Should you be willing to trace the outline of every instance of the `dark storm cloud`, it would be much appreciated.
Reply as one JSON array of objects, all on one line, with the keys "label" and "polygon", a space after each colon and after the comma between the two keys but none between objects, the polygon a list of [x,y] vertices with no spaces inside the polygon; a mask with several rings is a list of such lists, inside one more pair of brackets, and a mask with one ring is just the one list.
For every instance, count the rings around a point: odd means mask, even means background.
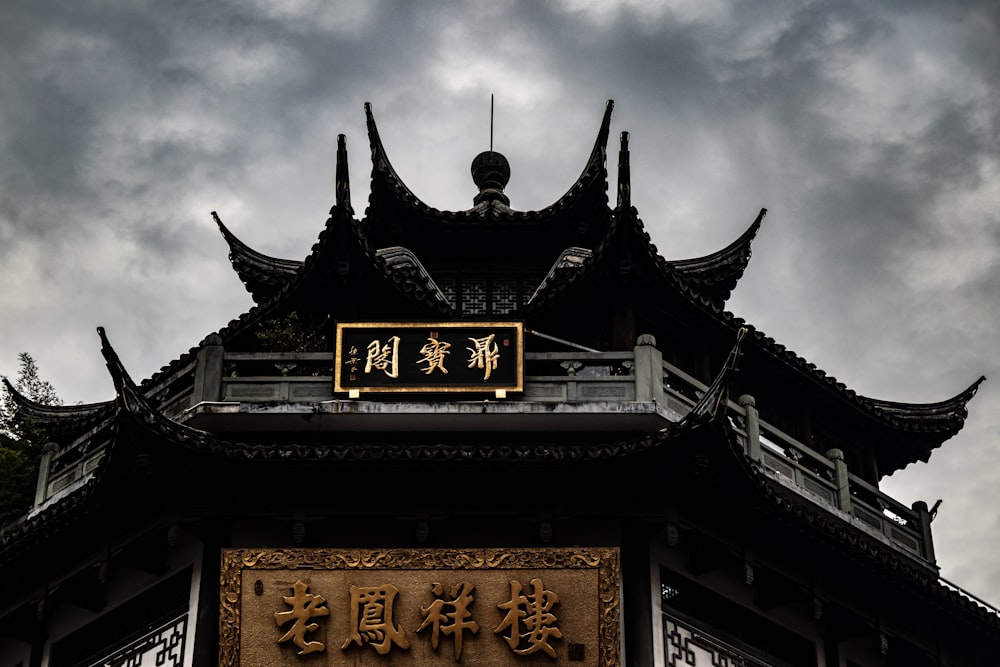
[{"label": "dark storm cloud", "polygon": [[608,173],[616,178],[617,132],[631,131],[633,199],[659,248],[670,259],[718,250],[744,230],[762,205],[770,208],[749,269],[730,302],[732,310],[862,393],[893,400],[934,401],[958,392],[982,372],[991,377],[971,406],[966,431],[935,453],[929,465],[911,466],[887,482],[901,501],[947,499],[933,528],[944,572],[994,602],[1000,601],[1000,565],[996,565],[1000,494],[987,473],[1000,462],[998,335],[1000,267],[1000,6],[991,2],[629,2],[349,2],[248,0],[244,2],[0,3],[0,370],[11,373],[18,351],[28,350],[69,401],[107,399],[111,392],[92,328],[104,324],[134,376],[145,377],[247,308],[250,301],[226,264],[226,249],[208,214],[213,209],[246,241],[270,254],[299,258],[309,251],[331,203],[336,133],[347,134],[355,209],[364,211],[369,167],[362,103],[371,100],[391,161],[417,195],[438,208],[467,208],[473,194],[468,162],[488,142],[489,94],[496,93],[496,141],[512,163],[511,202],[519,208],[543,208],[569,188],[590,152],[606,98],[616,99]]}]

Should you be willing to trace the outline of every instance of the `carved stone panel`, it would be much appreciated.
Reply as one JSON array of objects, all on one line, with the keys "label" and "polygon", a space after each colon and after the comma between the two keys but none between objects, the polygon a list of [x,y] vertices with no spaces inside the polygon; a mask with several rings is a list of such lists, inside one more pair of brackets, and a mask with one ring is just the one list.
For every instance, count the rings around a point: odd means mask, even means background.
[{"label": "carved stone panel", "polygon": [[387,550],[267,549],[223,550],[220,604],[220,666],[294,665],[360,667],[391,664],[395,667],[479,665],[506,667],[619,667],[619,560],[616,548],[568,549]]}]

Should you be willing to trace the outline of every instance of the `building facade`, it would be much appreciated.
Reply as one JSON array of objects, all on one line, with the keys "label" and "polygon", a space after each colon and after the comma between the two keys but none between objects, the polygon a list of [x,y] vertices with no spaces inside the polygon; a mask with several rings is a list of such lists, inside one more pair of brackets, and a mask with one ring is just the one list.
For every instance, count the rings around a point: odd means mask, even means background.
[{"label": "building facade", "polygon": [[479,664],[665,667],[679,665],[810,667],[988,665],[1000,654],[1000,613],[939,579],[927,504],[903,505],[878,489],[881,478],[928,456],[960,430],[981,378],[955,397],[932,404],[904,404],[863,397],[724,309],[747,265],[765,210],[730,245],[706,257],[670,261],[657,253],[631,201],[628,134],[621,134],[614,205],[609,199],[607,153],[612,107],[609,101],[590,158],[566,194],[541,211],[515,211],[504,191],[511,173],[505,157],[490,150],[473,160],[473,207],[445,212],[426,206],[396,175],[366,105],[372,165],[368,206],[359,218],[352,205],[345,138],[338,139],[335,205],[309,256],[301,261],[269,257],[248,247],[215,218],[254,306],[140,383],[132,380],[104,330],[97,332],[117,398],[92,405],[47,408],[16,395],[21,415],[45,432],[46,444],[32,510],[0,531],[0,667],[35,666]]}]

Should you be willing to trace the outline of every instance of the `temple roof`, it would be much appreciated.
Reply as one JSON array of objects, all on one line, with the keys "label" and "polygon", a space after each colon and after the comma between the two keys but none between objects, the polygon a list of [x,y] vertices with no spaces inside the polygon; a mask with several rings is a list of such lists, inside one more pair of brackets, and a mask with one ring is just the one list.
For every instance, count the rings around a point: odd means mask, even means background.
[{"label": "temple roof", "polygon": [[[614,289],[588,291],[613,273],[644,297],[660,297],[642,314],[670,310],[670,317],[691,317],[692,329],[710,329],[716,343],[731,333],[738,341],[708,387],[683,417],[652,433],[601,432],[490,434],[475,442],[465,434],[394,437],[382,432],[323,432],[323,438],[288,432],[220,433],[194,428],[165,408],[160,396],[194,382],[198,346],[193,348],[138,385],[133,381],[101,328],[101,349],[117,392],[114,401],[72,406],[43,406],[24,397],[7,384],[17,408],[60,444],[85,442],[106,453],[75,485],[52,495],[29,514],[0,531],[0,564],[28,558],[57,542],[60,531],[76,522],[97,525],[131,491],[146,492],[134,471],[144,457],[191,469],[253,471],[262,478],[272,474],[271,465],[364,470],[442,465],[454,469],[539,465],[550,471],[565,471],[564,465],[647,469],[649,477],[688,474],[671,466],[685,456],[721,462],[710,474],[726,478],[699,490],[701,501],[725,492],[737,495],[741,511],[766,513],[768,522],[817,535],[819,543],[877,576],[919,586],[913,597],[945,606],[955,618],[976,620],[977,627],[1000,628],[1000,617],[943,584],[929,567],[845,517],[777,480],[743,452],[725,406],[738,366],[751,366],[776,384],[808,388],[815,405],[836,406],[835,415],[866,426],[881,477],[922,459],[961,429],[982,377],[951,398],[928,404],[892,402],[862,396],[723,308],[749,262],[752,244],[766,213],[765,208],[738,238],[721,250],[699,258],[666,261],[658,251],[632,203],[627,132],[622,136],[616,208],[608,208],[605,159],[612,104],[608,104],[595,145],[579,178],[561,198],[541,211],[516,212],[502,198],[485,197],[467,211],[443,212],[425,205],[405,186],[387,158],[369,104],[366,109],[372,153],[371,191],[364,220],[357,219],[351,206],[345,139],[338,136],[336,202],[309,255],[301,261],[272,258],[245,245],[212,213],[230,249],[229,259],[256,304],[202,343],[227,346],[251,338],[256,326],[305,304],[313,304],[332,320],[354,317],[375,301],[382,307],[370,321],[440,317],[450,321],[464,316],[439,285],[447,252],[435,253],[434,242],[422,240],[423,233],[455,241],[446,252],[473,246],[477,235],[531,248],[530,262],[542,271],[523,309],[509,315],[527,324],[557,308],[562,298],[575,292],[593,312],[602,313],[609,304],[586,296],[614,294]],[[167,478],[166,470],[154,469],[145,474]]]},{"label": "temple roof", "polygon": [[985,376],[981,376],[964,390],[952,397],[938,402],[921,404],[893,402],[863,397],[859,397],[870,405],[872,410],[901,429],[919,432],[947,432],[960,430],[967,416],[967,404],[976,394],[979,386],[986,380]]},{"label": "temple roof", "polygon": [[[424,203],[407,187],[392,165],[379,135],[370,103],[365,105],[372,159],[371,191],[365,217],[369,219],[378,219],[384,210],[394,213],[399,209],[406,209],[414,219],[419,219],[421,225],[486,223],[512,225],[552,224],[567,217],[592,218],[589,208],[597,201],[607,202],[607,173],[605,165],[613,102],[609,100],[591,154],[580,175],[564,195],[552,204],[538,211],[518,211],[496,200],[484,201],[464,211],[441,211]],[[432,233],[436,230],[421,228],[422,232]],[[380,230],[369,234],[382,234]]]},{"label": "temple roof", "polygon": [[691,259],[666,261],[665,266],[695,291],[717,304],[722,304],[727,300],[747,267],[751,256],[751,243],[759,230],[767,209],[761,209],[756,219],[743,234],[723,249],[705,256]]},{"label": "temple roof", "polygon": [[767,211],[762,208],[756,218],[742,234],[725,248],[705,256],[683,260],[665,260],[654,245],[631,200],[629,137],[627,132],[622,132],[618,171],[618,201],[608,226],[588,257],[572,265],[556,262],[533,296],[530,304],[532,311],[544,308],[547,301],[565,292],[574,283],[592,271],[601,263],[618,263],[625,261],[636,264],[636,273],[659,283],[666,289],[682,290],[692,299],[717,311],[721,309],[748,265],[751,255],[751,244],[759,230]]},{"label": "temple roof", "polygon": [[[660,256],[631,201],[628,133],[623,133],[619,162],[617,207],[612,212],[607,206],[605,157],[612,105],[608,103],[593,150],[579,178],[562,198],[542,211],[518,212],[494,201],[486,201],[464,212],[440,212],[422,203],[399,178],[388,159],[377,130],[370,105],[365,106],[372,152],[372,189],[365,221],[355,219],[351,205],[345,138],[338,136],[336,203],[309,256],[302,262],[275,258],[254,251],[236,238],[216,216],[218,226],[230,247],[230,260],[258,304],[217,332],[225,344],[283,309],[292,298],[322,304],[336,314],[360,285],[394,295],[396,305],[425,316],[454,318],[460,315],[444,295],[428,259],[438,259],[428,246],[419,248],[419,234],[405,238],[411,245],[388,243],[404,232],[392,228],[385,216],[405,213],[406,225],[417,225],[453,239],[459,227],[474,235],[492,229],[531,246],[518,235],[523,232],[536,239],[547,233],[553,244],[524,310],[511,315],[530,319],[548,308],[552,302],[590,277],[599,282],[598,267],[627,261],[651,286],[649,294],[676,294],[705,316],[734,333],[745,326],[754,342],[755,354],[770,356],[823,389],[834,393],[861,413],[900,435],[880,447],[879,473],[885,475],[916,460],[926,460],[931,450],[959,431],[966,416],[966,406],[981,380],[950,399],[927,405],[881,401],[860,395],[723,308],[724,301],[747,266],[751,244],[767,211],[763,208],[744,233],[726,248],[701,258],[669,261]],[[192,349],[141,384],[146,392],[193,361],[197,348]],[[562,215],[566,211],[585,212],[580,203],[600,202],[601,214],[588,213],[591,227],[581,233],[578,217]],[[589,241],[585,246],[575,243],[573,239]]]},{"label": "temple roof", "polygon": [[75,438],[112,413],[114,406],[114,401],[74,405],[46,405],[33,401],[19,392],[7,379],[3,378],[4,385],[16,408],[16,416],[20,419],[27,419],[36,427],[44,432],[47,438],[63,443]]},{"label": "temple roof", "polygon": [[681,260],[665,260],[657,251],[639,218],[638,211],[632,206],[629,139],[629,132],[622,132],[620,139],[621,144],[619,154],[616,216],[624,221],[643,240],[651,258],[661,272],[672,274],[687,286],[719,307],[725,303],[749,264],[751,253],[751,245],[759,230],[767,211],[762,207],[757,217],[744,233],[724,248],[704,256]]},{"label": "temple roof", "polygon": [[[569,249],[576,247],[592,254],[607,246],[615,226],[607,201],[606,151],[613,105],[609,100],[592,152],[580,175],[563,197],[541,211],[518,212],[496,199],[487,199],[465,211],[442,212],[423,203],[403,182],[392,165],[380,138],[370,104],[365,106],[372,157],[371,191],[364,221],[357,221],[351,214],[344,137],[338,137],[337,206],[349,217],[352,236],[386,278],[431,311],[442,312],[443,294],[434,282],[434,274],[450,261],[441,257],[466,257],[482,263],[484,248],[499,256],[515,256],[524,267],[534,264],[540,283],[530,290],[543,302],[545,289],[554,283],[552,272],[569,266],[562,260]],[[763,218],[764,210],[745,233],[724,249],[699,258],[668,261],[660,257],[640,223],[637,232],[658,270],[667,273],[719,306],[724,303],[748,264],[751,244]],[[263,303],[301,272],[306,262],[273,257],[254,250],[239,239],[212,213],[230,249],[230,259],[241,280],[257,303]],[[623,132],[622,158],[619,164],[619,217],[622,211],[622,193],[628,178],[628,134]],[[313,260],[323,253],[325,232],[310,255]],[[408,260],[403,264],[381,261],[384,256],[399,260],[404,253]],[[445,315],[454,310],[454,304],[446,304]],[[442,246],[439,239],[446,235],[449,242]]]},{"label": "temple roof", "polygon": [[272,257],[256,251],[237,238],[223,223],[214,210],[212,215],[230,248],[229,258],[238,275],[255,302],[259,303],[268,297],[273,296],[301,270],[304,262]]}]

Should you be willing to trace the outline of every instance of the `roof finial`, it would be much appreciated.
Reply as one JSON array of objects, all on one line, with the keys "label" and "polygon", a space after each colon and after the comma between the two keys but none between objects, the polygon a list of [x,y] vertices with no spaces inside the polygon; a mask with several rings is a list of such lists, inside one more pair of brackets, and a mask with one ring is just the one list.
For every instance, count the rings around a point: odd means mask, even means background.
[{"label": "roof finial", "polygon": [[509,199],[503,191],[510,178],[510,166],[505,156],[493,150],[494,102],[494,95],[491,94],[490,137],[490,149],[477,155],[472,162],[471,170],[473,179],[480,191],[473,199],[475,205],[485,202],[498,202],[505,206],[509,205]]},{"label": "roof finial", "polygon": [[617,205],[619,209],[627,209],[631,207],[630,161],[629,144],[629,132],[623,131],[620,136],[621,146],[619,155],[618,176],[618,190]]},{"label": "roof finial", "polygon": [[337,207],[345,209],[349,212],[353,212],[350,195],[349,172],[348,167],[346,143],[346,139],[344,134],[339,134],[337,138],[336,168],[335,191],[335,201]]}]

